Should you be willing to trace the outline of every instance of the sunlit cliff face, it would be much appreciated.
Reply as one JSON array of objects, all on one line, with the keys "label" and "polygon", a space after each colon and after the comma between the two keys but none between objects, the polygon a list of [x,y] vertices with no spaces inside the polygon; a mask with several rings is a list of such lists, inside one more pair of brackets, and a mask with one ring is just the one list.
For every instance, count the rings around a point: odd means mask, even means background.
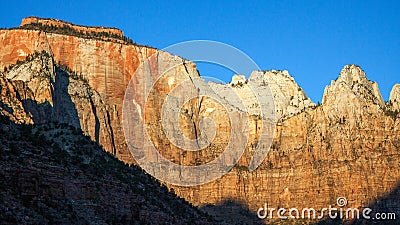
[{"label": "sunlit cliff face", "polygon": [[[339,196],[345,196],[348,200],[349,207],[362,207],[392,191],[399,182],[400,119],[395,111],[400,109],[400,89],[398,85],[394,87],[388,105],[383,101],[377,84],[368,80],[361,68],[355,65],[348,65],[343,68],[337,80],[332,82],[325,90],[322,105],[318,106],[311,101],[287,71],[255,71],[250,77],[258,80],[261,85],[268,85],[273,93],[278,117],[273,144],[265,160],[257,170],[249,172],[247,168],[258,137],[258,118],[254,116],[249,124],[250,139],[246,144],[246,151],[236,167],[220,179],[203,185],[192,187],[171,186],[177,194],[196,205],[222,202],[228,198],[242,202],[252,210],[256,210],[267,201],[271,206],[324,208]],[[38,119],[42,122],[50,118],[71,118],[70,122],[81,129],[110,152],[125,162],[135,162],[127,148],[122,126],[122,107],[126,86],[134,79],[135,100],[140,110],[145,106],[138,103],[147,97],[139,91],[148,78],[133,76],[138,67],[148,58],[155,55],[146,68],[152,77],[159,68],[183,59],[153,48],[118,42],[51,33],[36,30],[12,29],[0,31],[0,67],[4,74],[0,76],[1,100],[0,111],[20,123],[33,123]],[[206,98],[200,105],[196,99],[188,102],[182,107],[179,124],[168,124],[182,130],[189,139],[199,135],[195,126],[198,117],[211,115],[215,121],[219,121],[217,139],[203,155],[199,153],[182,153],[161,133],[158,110],[148,111],[137,122],[147,122],[150,138],[161,150],[165,156],[181,164],[193,165],[207,162],[220,153],[230,136],[230,125],[222,108]],[[177,67],[170,77],[159,84],[146,107],[161,107],[161,99],[169,93],[185,71],[185,76],[199,77],[194,62]],[[234,88],[240,97],[246,98],[248,94],[245,83]],[[28,62],[26,56],[45,51],[49,56],[39,56]],[[27,100],[46,105],[45,109],[26,104]],[[59,72],[62,65],[70,69],[72,73]],[[226,100],[233,105],[235,101],[226,96]],[[245,103],[252,106],[252,99],[248,98]],[[35,18],[31,18],[23,21],[25,25]],[[120,30],[104,30],[120,34]],[[12,67],[18,60],[23,62]]]}]

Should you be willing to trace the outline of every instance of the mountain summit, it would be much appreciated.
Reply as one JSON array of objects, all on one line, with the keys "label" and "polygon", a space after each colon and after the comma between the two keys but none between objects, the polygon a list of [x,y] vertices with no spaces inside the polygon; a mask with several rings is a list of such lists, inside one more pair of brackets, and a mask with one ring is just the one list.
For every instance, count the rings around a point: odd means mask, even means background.
[{"label": "mountain summit", "polygon": [[[64,123],[85,135],[107,152],[128,164],[136,163],[129,150],[122,122],[122,111],[126,88],[131,87],[132,125],[127,132],[140,139],[141,134],[135,127],[143,124],[150,141],[163,157],[176,164],[191,166],[206,164],[220,155],[229,144],[235,148],[245,146],[243,155],[229,172],[215,181],[193,187],[166,185],[180,197],[225,221],[229,220],[241,224],[250,223],[242,220],[241,215],[251,215],[266,203],[271,207],[304,208],[312,207],[319,210],[330,205],[335,205],[337,197],[344,196],[349,200],[347,206],[360,208],[375,205],[377,209],[399,213],[400,198],[397,193],[400,175],[400,139],[399,92],[399,85],[394,86],[388,104],[383,101],[377,83],[368,80],[362,68],[355,65],[347,65],[342,69],[338,78],[325,88],[322,105],[317,105],[312,102],[288,72],[278,70],[254,71],[247,80],[241,75],[234,76],[231,83],[226,85],[204,82],[195,64],[175,55],[150,47],[137,45],[116,28],[90,27],[80,26],[57,20],[32,17],[23,20],[21,27],[0,30],[0,114],[8,117],[17,124],[33,124],[40,126],[44,124]],[[249,171],[248,167],[262,135],[262,121],[255,96],[273,97],[274,101],[267,109],[275,108],[277,117],[273,129],[272,145],[261,165],[255,171]],[[216,130],[214,139],[200,151],[187,151],[176,144],[189,142],[199,147],[202,143],[200,138],[213,134],[203,129],[205,121],[211,119]],[[166,119],[162,120],[164,103],[168,97],[175,103],[184,100],[188,93],[173,92],[179,85],[193,88],[193,98],[167,111]],[[21,139],[21,148],[15,148],[15,157],[31,157],[23,148],[30,147]],[[34,188],[39,193],[46,193],[47,180],[37,179]],[[23,163],[34,163],[40,174],[47,174],[49,170],[58,169],[46,166],[41,173],[37,161],[24,160]],[[3,128],[10,139],[18,145],[19,141],[10,128]],[[219,93],[211,98],[200,94],[209,87]],[[18,180],[3,187],[13,190],[24,185]],[[133,145],[139,151],[150,147],[139,140]],[[59,132],[53,127],[43,128],[44,136]],[[164,209],[174,215],[174,209],[156,201]],[[158,73],[175,66],[158,80]],[[144,91],[150,84],[155,86],[147,96]],[[167,130],[180,131],[177,135],[168,136]],[[252,92],[248,82],[257,87],[258,93]],[[171,171],[168,175],[179,177],[179,172]],[[2,146],[8,146],[8,141],[2,138]],[[9,167],[10,173],[17,173],[14,167]],[[178,221],[173,217],[166,217],[170,221]],[[199,215],[194,209],[190,207],[190,212]],[[39,156],[41,163],[47,158]],[[226,213],[239,209],[238,213]],[[176,210],[186,206],[182,203]],[[206,171],[210,174],[218,171]],[[217,205],[220,211],[214,210]]]}]

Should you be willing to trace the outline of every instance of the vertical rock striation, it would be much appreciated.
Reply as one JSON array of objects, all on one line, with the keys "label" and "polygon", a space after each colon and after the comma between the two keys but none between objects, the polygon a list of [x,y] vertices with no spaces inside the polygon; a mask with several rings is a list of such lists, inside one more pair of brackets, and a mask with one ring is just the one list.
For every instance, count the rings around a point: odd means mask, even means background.
[{"label": "vertical rock striation", "polygon": [[[336,198],[343,195],[347,198],[349,207],[363,207],[375,202],[398,186],[400,174],[400,122],[392,113],[399,109],[399,85],[393,88],[388,106],[383,101],[377,83],[368,80],[363,70],[355,65],[347,65],[342,69],[338,78],[326,87],[321,105],[317,106],[309,99],[287,71],[254,71],[247,81],[243,76],[233,76],[230,86],[205,82],[201,78],[194,63],[188,62],[177,56],[148,47],[125,43],[115,40],[99,39],[19,28],[0,31],[0,67],[3,72],[0,77],[0,113],[7,115],[19,123],[40,123],[52,120],[68,123],[81,129],[94,140],[125,162],[134,162],[127,148],[122,127],[122,110],[126,87],[131,84],[133,94],[132,103],[133,122],[144,125],[152,142],[160,151],[163,156],[176,163],[187,165],[199,165],[210,161],[222,153],[233,136],[235,147],[246,145],[246,151],[237,166],[220,179],[203,185],[192,187],[172,186],[176,193],[196,205],[222,203],[229,198],[239,202],[252,210],[256,210],[267,202],[272,207],[312,207],[319,209],[335,204]],[[248,81],[252,81],[262,93],[273,97],[278,121],[272,147],[263,163],[257,170],[250,172],[247,168],[260,136],[259,132],[260,114],[255,96]],[[170,101],[178,103],[189,93],[195,97],[169,113],[177,113],[179,120],[161,120],[163,103],[182,82],[197,80],[201,82],[184,83],[196,91],[177,95]],[[172,142],[187,144],[199,137],[211,135],[208,131],[201,133],[201,123],[207,117],[212,119],[217,130],[213,142],[205,149],[196,152],[184,151]],[[240,127],[248,119],[249,138],[245,144],[241,133],[230,132]],[[201,96],[201,90],[210,88],[219,93],[215,100]],[[219,103],[226,103],[239,111],[230,118],[228,109]],[[181,131],[181,135],[168,137],[163,127],[173,131]],[[158,72],[171,67],[175,67],[158,79]],[[399,207],[395,204],[386,206],[397,213]],[[134,73],[139,69],[144,71],[143,76]],[[143,91],[152,86],[148,96]],[[147,147],[139,142],[137,148]],[[231,87],[235,95],[228,94]],[[165,118],[173,118],[168,113]],[[137,135],[132,128],[133,135]]]},{"label": "vertical rock striation", "polygon": [[390,94],[389,101],[389,108],[393,111],[400,111],[400,84],[395,84],[397,85],[394,85]]}]

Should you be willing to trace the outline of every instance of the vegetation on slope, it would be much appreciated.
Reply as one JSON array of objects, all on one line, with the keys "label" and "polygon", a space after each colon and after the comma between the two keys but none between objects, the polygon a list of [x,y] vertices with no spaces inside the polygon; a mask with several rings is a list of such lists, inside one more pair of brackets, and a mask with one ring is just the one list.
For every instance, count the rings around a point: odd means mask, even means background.
[{"label": "vegetation on slope", "polygon": [[88,137],[82,134],[82,131],[66,124],[55,123],[39,125],[16,125],[3,116],[0,116],[0,130],[2,134],[0,138],[0,221],[4,224],[148,224],[216,224],[213,219],[174,194],[138,167],[133,165],[127,165],[105,151]]},{"label": "vegetation on slope", "polygon": [[69,26],[65,25],[60,26],[41,24],[43,23],[29,23],[31,24],[26,24],[19,27],[18,26],[19,29],[38,30],[44,31],[50,33],[55,33],[59,34],[75,36],[84,38],[95,39],[103,40],[105,39],[109,40],[114,39],[122,40],[124,43],[129,44],[133,44],[133,41],[129,37],[123,36],[118,35],[114,33],[102,31],[103,32],[93,32],[95,31],[87,32],[77,30]]}]

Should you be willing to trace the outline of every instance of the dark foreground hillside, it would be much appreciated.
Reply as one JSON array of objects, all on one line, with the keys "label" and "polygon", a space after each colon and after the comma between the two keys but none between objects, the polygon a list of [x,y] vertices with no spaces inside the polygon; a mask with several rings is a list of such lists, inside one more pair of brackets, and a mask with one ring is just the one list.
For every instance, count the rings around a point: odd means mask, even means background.
[{"label": "dark foreground hillside", "polygon": [[64,124],[55,123],[43,125],[17,125],[11,122],[6,118],[0,115],[0,224],[217,224],[214,220],[168,190],[165,186],[161,185],[149,175],[145,174],[139,167],[127,165],[104,151],[88,137],[82,135],[81,131]]}]

